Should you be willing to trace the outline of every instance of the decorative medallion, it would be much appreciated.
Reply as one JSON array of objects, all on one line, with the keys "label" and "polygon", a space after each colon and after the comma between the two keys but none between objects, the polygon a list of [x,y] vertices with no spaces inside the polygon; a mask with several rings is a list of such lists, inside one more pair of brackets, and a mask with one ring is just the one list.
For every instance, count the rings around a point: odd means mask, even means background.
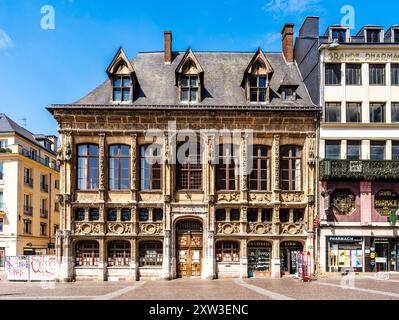
[{"label": "decorative medallion", "polygon": [[222,234],[229,234],[240,233],[240,228],[239,223],[232,223],[226,222],[228,223],[219,223],[218,225],[218,229],[217,233]]},{"label": "decorative medallion", "polygon": [[264,234],[271,232],[271,224],[261,223],[254,222],[250,222],[249,225],[249,233]]},{"label": "decorative medallion", "polygon": [[355,196],[350,190],[346,189],[337,189],[332,192],[331,197],[331,210],[332,210],[334,214],[341,215],[350,215],[355,209]]}]

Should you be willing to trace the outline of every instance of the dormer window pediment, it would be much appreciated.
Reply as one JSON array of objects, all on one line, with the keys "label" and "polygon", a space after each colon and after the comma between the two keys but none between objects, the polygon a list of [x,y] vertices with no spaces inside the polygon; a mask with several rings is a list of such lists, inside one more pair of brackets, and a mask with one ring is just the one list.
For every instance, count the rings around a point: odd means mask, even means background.
[{"label": "dormer window pediment", "polygon": [[178,88],[178,94],[180,102],[185,103],[197,103],[201,102],[201,97],[203,78],[203,70],[199,62],[190,48],[189,48],[183,57],[181,61],[176,69],[176,81]]},{"label": "dormer window pediment", "polygon": [[107,73],[110,79],[112,88],[111,99],[114,102],[132,102],[134,96],[135,74],[134,68],[128,59],[122,48],[120,48],[114,58],[110,65],[107,69]]}]

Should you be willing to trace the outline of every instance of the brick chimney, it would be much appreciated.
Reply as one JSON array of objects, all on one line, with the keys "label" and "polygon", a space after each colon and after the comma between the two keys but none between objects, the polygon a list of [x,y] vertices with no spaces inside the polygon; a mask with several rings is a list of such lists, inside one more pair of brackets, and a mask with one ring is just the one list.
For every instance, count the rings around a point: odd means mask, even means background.
[{"label": "brick chimney", "polygon": [[282,37],[282,51],[287,63],[294,63],[293,40],[294,31],[293,33],[294,26],[294,23],[286,23],[283,28],[282,33],[281,31]]},{"label": "brick chimney", "polygon": [[165,64],[170,64],[172,60],[172,32],[170,31],[165,31],[164,34],[164,48],[165,60]]}]

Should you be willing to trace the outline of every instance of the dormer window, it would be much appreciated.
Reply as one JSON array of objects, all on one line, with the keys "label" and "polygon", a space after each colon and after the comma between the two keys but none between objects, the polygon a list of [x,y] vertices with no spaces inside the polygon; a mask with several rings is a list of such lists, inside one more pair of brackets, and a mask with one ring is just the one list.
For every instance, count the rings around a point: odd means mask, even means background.
[{"label": "dormer window", "polygon": [[135,76],[135,72],[132,65],[126,56],[122,48],[120,48],[114,58],[107,70],[108,75],[110,79],[111,84],[111,88],[110,99],[114,102],[122,103],[125,102],[132,102],[134,97],[134,84],[137,88],[137,79]]},{"label": "dormer window", "polygon": [[393,42],[395,43],[399,43],[399,29],[393,29]]},{"label": "dormer window", "polygon": [[184,75],[180,77],[181,93],[181,101],[184,102],[198,102],[199,100],[199,77],[196,75]]},{"label": "dormer window", "polygon": [[269,101],[269,82],[270,76],[273,70],[269,62],[263,53],[259,48],[250,62],[245,72],[243,83],[246,89],[247,101],[253,103],[264,103]]},{"label": "dormer window", "polygon": [[339,43],[343,43],[346,42],[346,33],[347,33],[346,29],[338,28],[335,28],[331,29],[331,39],[333,42],[336,41]]},{"label": "dormer window", "polygon": [[179,100],[183,103],[197,103],[201,102],[201,92],[203,77],[203,70],[190,47],[183,57],[175,71],[176,73],[176,82],[178,86],[178,90]]},{"label": "dormer window", "polygon": [[118,102],[126,102],[131,101],[132,83],[130,76],[123,76],[115,75],[113,78],[113,101]]},{"label": "dormer window", "polygon": [[267,77],[263,75],[261,76],[250,76],[250,101],[253,102],[264,102],[266,101],[266,97]]},{"label": "dormer window", "polygon": [[281,99],[284,100],[292,101],[296,100],[296,92],[295,87],[291,86],[286,86],[281,88]]},{"label": "dormer window", "polygon": [[369,43],[377,43],[381,42],[380,33],[381,35],[381,30],[377,29],[367,29],[366,32],[366,42]]}]

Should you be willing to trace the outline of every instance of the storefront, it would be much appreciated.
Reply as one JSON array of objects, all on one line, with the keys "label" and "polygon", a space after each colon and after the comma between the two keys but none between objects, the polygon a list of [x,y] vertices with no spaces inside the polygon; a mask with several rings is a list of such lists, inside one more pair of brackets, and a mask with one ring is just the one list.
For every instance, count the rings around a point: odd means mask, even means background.
[{"label": "storefront", "polygon": [[328,243],[327,250],[327,263],[329,272],[333,272],[350,271],[359,272],[363,271],[363,237],[343,236],[334,236],[332,237],[328,237],[327,242]]},{"label": "storefront", "polygon": [[280,261],[281,275],[290,274],[295,274],[297,270],[297,255],[301,252],[303,251],[303,246],[300,242],[294,241],[285,241],[280,244]]},{"label": "storefront", "polygon": [[270,242],[264,241],[250,241],[247,246],[248,248],[248,277],[265,277],[270,276],[271,272],[271,266],[272,246]]},{"label": "storefront", "polygon": [[398,238],[371,237],[367,237],[365,240],[366,268],[366,271],[372,272],[395,271],[399,271],[399,265],[398,256],[399,252]]}]

